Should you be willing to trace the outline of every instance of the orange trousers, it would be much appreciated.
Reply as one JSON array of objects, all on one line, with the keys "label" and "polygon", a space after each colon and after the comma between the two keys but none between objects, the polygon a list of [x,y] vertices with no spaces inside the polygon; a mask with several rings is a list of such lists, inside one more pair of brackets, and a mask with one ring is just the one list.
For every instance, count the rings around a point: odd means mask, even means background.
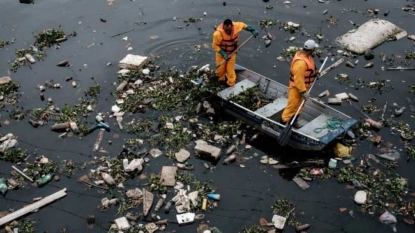
[{"label": "orange trousers", "polygon": [[[287,105],[282,114],[281,120],[286,123],[294,116],[302,102],[303,98],[297,88],[293,87],[290,86],[288,89],[288,101]],[[303,111],[305,105],[303,105],[303,106],[300,110],[297,116]]]},{"label": "orange trousers", "polygon": [[[219,78],[220,82],[225,80],[225,73],[227,76],[227,84],[230,86],[234,86],[236,82],[235,64],[236,62],[236,53],[230,57],[230,59],[217,68],[216,73]],[[219,53],[216,53],[216,66],[217,66],[225,59]]]}]

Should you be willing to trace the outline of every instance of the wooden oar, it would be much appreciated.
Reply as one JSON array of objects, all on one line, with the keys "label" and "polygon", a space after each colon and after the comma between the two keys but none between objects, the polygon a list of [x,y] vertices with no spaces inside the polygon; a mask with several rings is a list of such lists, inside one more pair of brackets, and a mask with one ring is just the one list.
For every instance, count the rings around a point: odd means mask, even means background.
[{"label": "wooden oar", "polygon": [[[301,109],[305,102],[305,100],[304,99],[301,103],[294,116],[288,124],[287,124],[277,140],[277,143],[281,146],[286,146],[291,136],[292,130],[292,125],[294,122],[300,110]],[[319,72],[321,72],[328,58],[327,56],[319,70]],[[313,83],[308,92],[309,94],[312,89],[317,80],[317,78]]]}]

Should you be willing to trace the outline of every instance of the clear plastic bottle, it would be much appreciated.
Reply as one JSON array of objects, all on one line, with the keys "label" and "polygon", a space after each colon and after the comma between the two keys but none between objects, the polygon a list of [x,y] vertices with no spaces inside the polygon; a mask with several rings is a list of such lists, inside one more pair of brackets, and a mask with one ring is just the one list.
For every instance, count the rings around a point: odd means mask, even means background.
[{"label": "clear plastic bottle", "polygon": [[6,179],[4,178],[0,178],[0,191],[3,195],[7,192],[8,188],[7,184],[6,183]]}]

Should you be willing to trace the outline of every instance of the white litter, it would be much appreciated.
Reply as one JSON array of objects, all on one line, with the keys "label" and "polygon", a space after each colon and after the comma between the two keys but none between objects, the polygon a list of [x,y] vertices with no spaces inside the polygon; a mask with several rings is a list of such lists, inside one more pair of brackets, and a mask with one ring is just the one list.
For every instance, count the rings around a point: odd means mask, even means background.
[{"label": "white litter", "polygon": [[371,19],[362,25],[357,29],[353,29],[340,37],[336,38],[336,42],[341,46],[348,50],[358,54],[363,54],[366,50],[371,49],[381,44],[386,41],[391,37],[393,37],[397,34],[405,31],[394,24],[388,21],[380,19]]},{"label": "white litter", "polygon": [[278,215],[274,215],[272,219],[272,223],[274,224],[275,228],[282,230],[284,227],[286,220],[286,218]]},{"label": "white litter", "polygon": [[355,202],[358,204],[365,204],[367,199],[367,193],[364,191],[357,191],[354,197]]}]

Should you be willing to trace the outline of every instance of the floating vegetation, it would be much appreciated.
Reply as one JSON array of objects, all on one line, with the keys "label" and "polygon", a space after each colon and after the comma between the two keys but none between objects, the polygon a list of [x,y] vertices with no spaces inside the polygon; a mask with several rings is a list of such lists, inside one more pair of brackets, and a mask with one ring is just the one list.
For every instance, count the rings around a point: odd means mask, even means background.
[{"label": "floating vegetation", "polygon": [[[26,55],[27,54],[31,56],[33,55],[37,57],[38,60],[42,60],[47,55],[43,52],[44,48],[48,48],[55,44],[66,40],[68,38],[62,30],[61,30],[59,25],[59,29],[49,29],[45,30],[34,36],[35,40],[34,46],[32,46],[28,49],[20,49],[16,51],[17,58],[13,61],[11,65],[11,71],[16,72],[21,66],[28,65],[30,66],[30,62]],[[76,36],[76,32],[75,32],[68,36]],[[34,57],[30,58],[34,60]]]},{"label": "floating vegetation", "polygon": [[148,182],[147,184],[150,191],[156,191],[160,193],[160,194],[164,194],[167,193],[167,187],[162,185],[161,178],[162,177],[152,174],[148,177]]},{"label": "floating vegetation", "polygon": [[259,87],[255,86],[255,87],[250,88],[237,95],[231,95],[230,99],[229,100],[234,102],[247,108],[253,111],[255,111],[273,101],[274,100],[266,98],[264,94],[260,91]]},{"label": "floating vegetation", "polygon": [[85,92],[85,96],[79,99],[78,103],[74,104],[75,105],[66,104],[60,109],[54,106],[52,102],[48,102],[45,107],[41,108],[36,108],[29,112],[29,122],[35,127],[41,125],[45,125],[49,121],[53,121],[56,123],[66,123],[72,121],[76,123],[78,127],[78,131],[76,133],[80,136],[84,136],[90,133],[92,129],[88,128],[86,120],[82,118],[88,117],[91,112],[91,110],[97,103],[97,97],[99,96],[101,89],[99,84],[95,83],[96,84],[88,88]]},{"label": "floating vegetation", "polygon": [[35,221],[34,221],[30,219],[20,219],[22,220],[12,222],[4,228],[5,232],[11,232],[28,233],[35,233],[35,226],[34,228]]},{"label": "floating vegetation", "polygon": [[[368,199],[370,200],[367,204],[371,207],[383,208],[385,203],[389,201],[392,202],[397,203],[397,205],[404,203],[403,197],[405,193],[407,186],[406,180],[405,180],[396,173],[388,176],[382,172],[378,169],[373,171],[365,170],[358,168],[348,167],[344,167],[339,170],[339,174],[337,176],[337,180],[341,183],[346,183],[351,184],[355,186],[362,186],[359,188],[364,188],[368,193]],[[394,210],[399,213],[399,209]],[[367,209],[367,205],[364,207]]]},{"label": "floating vegetation", "polygon": [[286,31],[290,32],[291,34],[296,32],[300,29],[300,25],[292,22],[280,22],[280,26],[279,27],[280,29],[284,29]]},{"label": "floating vegetation", "polygon": [[10,42],[9,41],[1,40],[0,41],[0,48],[2,48],[6,46],[7,44],[8,46]]},{"label": "floating vegetation", "polygon": [[192,137],[191,132],[183,129],[185,128],[182,124],[182,122],[174,122],[174,118],[167,116],[169,115],[164,115],[159,118],[160,125],[159,133],[154,135],[148,139],[149,143],[154,147],[158,147],[165,151],[170,150],[176,150],[187,146],[185,145],[189,144]]},{"label": "floating vegetation", "polygon": [[51,173],[58,173],[58,164],[50,159],[46,159],[42,156],[36,158],[34,162],[26,162],[25,165],[26,169],[27,169],[25,173],[29,176],[34,177],[41,177],[44,175]]},{"label": "floating vegetation", "polygon": [[274,8],[273,5],[266,5],[266,9],[268,10],[272,10]]},{"label": "floating vegetation", "polygon": [[297,226],[301,225],[301,223],[297,221],[295,210],[295,208],[296,208],[294,204],[283,198],[276,201],[274,205],[271,207],[273,210],[273,214],[274,214],[287,218],[287,221],[288,225],[296,227]]},{"label": "floating vegetation", "polygon": [[381,108],[376,107],[374,104],[366,104],[368,105],[364,105],[360,108],[362,108],[364,112],[366,112],[370,114],[372,113],[376,113],[381,111]]},{"label": "floating vegetation", "polygon": [[[9,82],[4,84],[1,84],[0,87],[0,95],[4,96],[8,96],[14,93],[18,90],[20,86],[19,83],[12,81]],[[13,98],[13,102],[17,102],[18,100],[17,96],[16,98]]]},{"label": "floating vegetation", "polygon": [[185,18],[184,23],[190,24],[188,23],[196,23],[197,21],[201,21],[201,19],[200,18],[190,17],[186,19]]},{"label": "floating vegetation", "polygon": [[[138,71],[132,71],[128,77],[119,76],[119,85],[124,81],[127,81],[130,88],[127,92],[117,91],[115,94],[116,99],[123,99],[121,106],[122,111],[130,113],[141,112],[145,112],[149,107],[157,110],[165,110],[186,109],[194,108],[197,101],[210,97],[202,95],[204,89],[200,90],[199,87],[191,83],[192,79],[198,78],[198,75],[195,69],[190,69],[189,72],[183,75],[178,71],[170,70],[155,72],[158,68],[151,64],[147,68],[153,73],[154,77],[147,76]],[[205,73],[206,81],[214,77],[214,72]],[[185,91],[177,91],[179,90],[187,90]]]},{"label": "floating vegetation", "polygon": [[58,43],[62,41],[66,40],[66,36],[64,32],[59,28],[61,28],[60,25],[58,29],[49,29],[45,30],[34,36],[36,41],[35,42],[35,47],[36,45],[38,49],[43,50],[43,48],[48,47],[48,48],[52,46],[53,44]]},{"label": "floating vegetation", "polygon": [[10,148],[1,153],[0,155],[0,159],[4,161],[15,163],[23,162],[28,157],[28,153],[25,151],[20,149]]},{"label": "floating vegetation", "polygon": [[338,21],[339,19],[330,15],[330,17],[326,19],[326,21],[334,25],[337,25],[338,23]]},{"label": "floating vegetation", "polygon": [[405,55],[405,59],[415,59],[415,52],[406,52]]},{"label": "floating vegetation", "polygon": [[269,232],[268,229],[261,226],[252,226],[250,227],[243,227],[243,229],[239,232],[242,233],[265,233]]},{"label": "floating vegetation", "polygon": [[415,158],[415,148],[413,147],[409,144],[408,143],[405,147],[407,155],[408,155],[408,160],[414,160]]},{"label": "floating vegetation", "polygon": [[269,18],[265,18],[267,19],[260,20],[259,25],[261,28],[262,29],[267,29],[268,27],[272,27],[272,26],[277,24],[277,21]]}]

